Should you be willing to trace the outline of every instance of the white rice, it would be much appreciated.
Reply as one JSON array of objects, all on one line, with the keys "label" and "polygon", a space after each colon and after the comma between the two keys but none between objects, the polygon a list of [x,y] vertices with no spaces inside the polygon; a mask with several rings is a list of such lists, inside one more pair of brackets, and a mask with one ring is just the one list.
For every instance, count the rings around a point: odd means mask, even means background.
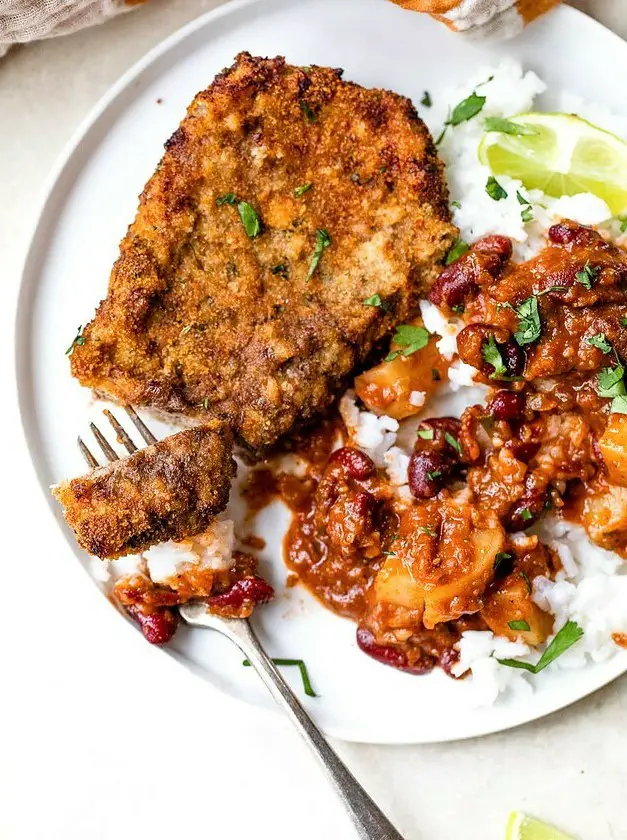
[{"label": "white rice", "polygon": [[[480,85],[479,92],[487,98],[480,115],[447,131],[439,149],[446,168],[454,210],[454,218],[463,239],[471,242],[487,234],[502,234],[514,240],[514,260],[527,260],[545,246],[547,227],[563,217],[585,224],[600,226],[620,241],[624,241],[606,203],[590,193],[554,199],[537,190],[528,191],[517,180],[501,176],[497,179],[509,196],[497,202],[486,193],[485,187],[490,171],[480,163],[477,152],[486,116],[510,117],[533,108],[535,97],[545,91],[546,86],[534,72],[524,72],[519,63],[508,59],[495,68],[483,68],[433,108],[430,123],[436,137],[451,109]],[[585,631],[582,639],[548,667],[546,671],[584,667],[589,661],[601,662],[618,652],[611,633],[627,631],[627,567],[620,557],[593,544],[582,527],[547,516],[534,530],[546,544],[558,551],[563,567],[553,581],[541,577],[534,581],[533,598],[539,606],[555,615],[555,633],[572,619]],[[351,392],[342,399],[340,409],[353,441],[385,469],[400,498],[411,500],[406,476],[418,418],[448,414],[459,416],[465,406],[482,400],[488,389],[474,384],[475,369],[456,358],[456,338],[464,323],[459,318],[450,318],[429,301],[421,301],[421,313],[426,329],[440,336],[437,347],[449,362],[448,382],[419,415],[400,423],[359,409]],[[501,694],[531,693],[537,678],[524,671],[499,664],[498,659],[513,658],[536,662],[542,652],[485,631],[466,631],[459,644],[460,659],[453,671],[458,676],[468,671],[472,705],[492,705]],[[627,120],[609,115],[565,94],[561,110],[577,113],[627,139]],[[528,198],[533,208],[534,220],[524,224],[517,191]]]}]

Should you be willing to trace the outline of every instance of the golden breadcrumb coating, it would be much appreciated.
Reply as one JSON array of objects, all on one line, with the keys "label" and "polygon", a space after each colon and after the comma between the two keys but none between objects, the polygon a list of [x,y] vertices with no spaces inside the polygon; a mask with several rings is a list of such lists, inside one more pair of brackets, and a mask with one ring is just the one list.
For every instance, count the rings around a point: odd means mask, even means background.
[{"label": "golden breadcrumb coating", "polygon": [[[341,80],[341,71],[321,67],[301,68],[288,65],[283,58],[263,59],[241,53],[234,64],[193,100],[185,119],[167,143],[165,155],[141,196],[139,210],[123,242],[111,275],[108,293],[71,357],[72,373],[85,385],[116,400],[201,419],[214,415],[228,421],[240,442],[259,453],[328,406],[353,369],[396,324],[409,318],[430,286],[456,232],[449,220],[446,185],[432,139],[408,98],[383,90],[369,89]],[[383,306],[363,304],[377,294]]]},{"label": "golden breadcrumb coating", "polygon": [[227,505],[231,481],[237,470],[232,455],[232,435],[227,425],[215,420],[206,425],[182,431],[111,464],[83,476],[57,485],[52,492],[63,507],[66,520],[73,530],[80,545],[91,554],[104,558],[114,558],[144,550],[154,544],[171,539],[179,540],[202,532]]}]

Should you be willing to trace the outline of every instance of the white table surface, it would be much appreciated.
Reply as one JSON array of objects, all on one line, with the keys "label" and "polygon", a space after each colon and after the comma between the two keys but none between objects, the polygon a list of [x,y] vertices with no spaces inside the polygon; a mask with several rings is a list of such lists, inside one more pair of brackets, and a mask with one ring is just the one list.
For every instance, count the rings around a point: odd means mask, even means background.
[{"label": "white table surface", "polygon": [[[5,384],[2,408],[4,480],[0,484],[0,510],[4,527],[3,578],[0,701],[0,839],[7,840],[161,840],[176,838],[252,838],[353,840],[354,833],[310,756],[286,723],[276,716],[233,703],[124,630],[66,554],[64,543],[37,491],[17,428],[12,394]],[[453,744],[398,748],[337,743],[336,749],[409,840],[499,840],[510,809],[525,809],[586,840],[627,839],[625,796],[627,737],[627,678],[622,679],[573,707],[538,722],[504,734]],[[44,177],[77,124],[112,82],[150,47],[184,23],[217,4],[216,0],[153,0],[146,7],[92,30],[14,50],[0,62],[0,273],[5,304],[0,309],[0,353],[3,383],[11,383],[12,306],[20,265]],[[627,1],[592,0],[577,3],[627,38]],[[363,688],[355,685],[355,704]]]}]

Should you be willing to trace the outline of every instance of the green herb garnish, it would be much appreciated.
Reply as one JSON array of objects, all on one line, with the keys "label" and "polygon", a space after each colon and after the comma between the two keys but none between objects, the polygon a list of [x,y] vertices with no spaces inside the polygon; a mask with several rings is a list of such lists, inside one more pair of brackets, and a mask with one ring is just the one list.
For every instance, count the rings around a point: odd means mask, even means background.
[{"label": "green herb garnish", "polygon": [[508,373],[507,369],[495,340],[494,335],[490,335],[489,340],[482,345],[481,352],[484,361],[493,367],[494,371],[490,376],[491,379],[497,379]]},{"label": "green herb garnish", "polygon": [[383,301],[378,293],[376,293],[371,296],[367,298],[362,303],[367,306],[381,308],[384,312],[389,310],[389,308],[385,301]]},{"label": "green herb garnish", "polygon": [[474,91],[467,98],[463,100],[454,107],[449,117],[445,122],[441,133],[436,141],[436,146],[441,142],[449,126],[455,126],[461,123],[469,120],[475,116],[483,109],[487,97],[476,94]]},{"label": "green herb garnish", "polygon": [[614,367],[608,367],[601,370],[597,378],[597,391],[600,397],[611,398],[625,395],[627,392],[624,380],[625,369],[623,365],[619,363]]},{"label": "green herb garnish", "polygon": [[432,471],[428,471],[426,474],[428,479],[432,481],[442,476],[442,471],[440,470],[434,470]]},{"label": "green herb garnish", "polygon": [[440,381],[441,377],[440,372],[436,369],[432,369],[432,380],[435,381]]},{"label": "green herb garnish", "polygon": [[595,267],[590,265],[589,261],[587,261],[582,271],[577,272],[575,275],[575,281],[582,285],[589,291],[592,287],[593,283],[597,278],[600,271],[600,267]]},{"label": "green herb garnish", "polygon": [[81,324],[77,329],[77,333],[72,342],[65,352],[65,355],[71,355],[76,346],[81,346],[85,344],[86,338],[83,336],[82,331],[83,328]]},{"label": "green herb garnish", "polygon": [[424,91],[423,95],[419,103],[426,107],[431,107],[432,105],[432,99],[430,94],[428,91]]},{"label": "green herb garnish", "polygon": [[623,233],[627,230],[627,216],[621,216],[623,217],[618,217],[618,220],[620,224],[620,232]]},{"label": "green herb garnish", "polygon": [[417,436],[424,440],[434,440],[434,429],[418,429]]},{"label": "green herb garnish", "polygon": [[499,117],[486,117],[484,124],[484,130],[487,132],[498,132],[516,136],[534,135],[538,133],[536,129],[515,122],[511,120]]},{"label": "green herb garnish", "polygon": [[587,341],[588,344],[600,350],[604,353],[612,353],[612,346],[606,337],[605,333],[598,333],[588,338]]},{"label": "green herb garnish", "polygon": [[510,659],[497,659],[500,664],[529,671],[530,673],[537,674],[545,668],[583,637],[585,631],[574,621],[568,621],[555,636],[542,655],[540,659],[535,665],[518,660]]},{"label": "green herb garnish", "polygon": [[259,216],[253,207],[248,202],[240,201],[237,205],[238,212],[246,233],[250,238],[255,238],[261,233],[261,221]]},{"label": "green herb garnish", "polygon": [[524,581],[525,581],[528,593],[529,594],[531,594],[532,590],[532,584],[530,579],[526,572],[522,571],[519,571],[519,574]]},{"label": "green herb garnish", "polygon": [[499,552],[495,555],[494,570],[496,571],[502,563],[508,560],[512,559],[513,555],[507,552]]},{"label": "green herb garnish", "polygon": [[[280,666],[295,666],[299,668],[305,694],[311,697],[315,697],[319,696],[313,690],[307,668],[303,660],[299,659],[273,658],[272,660],[275,665]],[[250,661],[246,659],[241,663],[245,666],[250,667],[251,665]]]},{"label": "green herb garnish", "polygon": [[301,100],[300,106],[308,122],[315,122],[317,118],[314,111],[310,105],[306,100]]},{"label": "green herb garnish", "polygon": [[427,535],[428,535],[432,537],[437,537],[437,532],[432,529],[426,526],[419,526],[418,530]]},{"label": "green herb garnish", "polygon": [[277,264],[271,268],[271,273],[274,275],[280,275],[286,277],[288,272],[288,268],[286,264]]},{"label": "green herb garnish", "polygon": [[514,620],[508,622],[508,626],[513,630],[518,631],[529,631],[530,627],[527,621],[523,620]]},{"label": "green herb garnish", "polygon": [[627,327],[627,317],[622,317],[620,320],[620,322],[621,326],[626,327]]},{"label": "green herb garnish", "polygon": [[312,188],[313,184],[311,183],[306,183],[299,186],[294,189],[294,197],[300,197]]},{"label": "green herb garnish", "polygon": [[404,348],[402,351],[396,351],[396,355],[402,354],[404,356],[408,356],[424,348],[428,343],[430,335],[426,328],[419,326],[415,326],[402,324],[398,326],[392,340],[396,344]]},{"label": "green herb garnish", "polygon": [[489,176],[485,188],[486,192],[493,200],[498,201],[507,198],[508,194],[504,188],[502,187],[494,176]]},{"label": "green herb garnish", "polygon": [[461,205],[462,206],[460,202],[456,200],[454,200],[450,202],[451,207],[458,209],[461,209]]},{"label": "green herb garnish", "polygon": [[457,238],[448,252],[445,261],[445,265],[449,265],[455,261],[469,250],[470,245],[460,238]]},{"label": "green herb garnish", "polygon": [[234,193],[228,193],[224,195],[216,198],[216,205],[221,206],[227,204],[233,205],[237,203],[237,199]]},{"label": "green herb garnish", "polygon": [[317,267],[324,252],[330,245],[332,240],[328,233],[325,229],[318,229],[316,232],[316,241],[313,254],[306,279],[306,283],[310,280],[316,270]]},{"label": "green herb garnish", "polygon": [[523,521],[528,521],[532,519],[533,515],[529,508],[523,508],[521,511],[520,515]]},{"label": "green herb garnish", "polygon": [[462,450],[461,446],[458,440],[452,435],[448,432],[445,432],[444,436],[447,443],[451,446],[461,455]]}]

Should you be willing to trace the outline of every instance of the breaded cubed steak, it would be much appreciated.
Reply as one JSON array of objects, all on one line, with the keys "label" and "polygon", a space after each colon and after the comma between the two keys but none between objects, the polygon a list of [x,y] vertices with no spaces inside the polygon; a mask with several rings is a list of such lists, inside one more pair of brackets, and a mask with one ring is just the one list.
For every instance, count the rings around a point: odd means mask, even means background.
[{"label": "breaded cubed steak", "polygon": [[227,424],[213,419],[207,425],[182,431],[111,464],[81,477],[60,483],[51,491],[63,507],[66,520],[75,533],[79,544],[88,552],[99,557],[111,559],[144,550],[152,545],[171,539],[177,540],[192,536],[205,530],[218,513],[222,512],[228,503],[230,484],[237,468],[232,457],[232,435]]},{"label": "breaded cubed steak", "polygon": [[449,220],[446,185],[431,136],[408,99],[384,90],[369,90],[341,79],[341,71],[321,67],[293,68],[283,58],[261,59],[242,52],[235,63],[194,99],[181,125],[167,143],[165,155],[141,196],[138,213],[124,240],[110,279],[108,293],[71,357],[72,371],[82,384],[119,401],[201,418],[209,415],[227,419],[238,439],[254,451],[262,451],[329,404],[350,372],[396,324],[409,318],[431,285],[456,232]]}]

